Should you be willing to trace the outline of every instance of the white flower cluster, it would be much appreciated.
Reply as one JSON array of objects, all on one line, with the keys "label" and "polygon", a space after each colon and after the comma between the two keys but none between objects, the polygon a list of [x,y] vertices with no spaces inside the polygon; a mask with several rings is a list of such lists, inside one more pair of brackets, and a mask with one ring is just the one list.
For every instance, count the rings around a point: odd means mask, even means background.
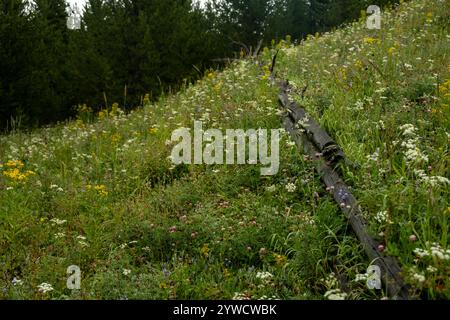
[{"label": "white flower cluster", "polygon": [[123,273],[122,271],[123,275],[125,275],[126,276],[130,274],[131,272],[131,270],[127,269],[123,269]]},{"label": "white flower cluster", "polygon": [[414,170],[415,175],[416,175],[421,182],[428,186],[434,187],[446,185],[450,185],[450,180],[447,178],[440,176],[428,176],[425,172],[424,170]]},{"label": "white flower cluster", "polygon": [[16,285],[20,286],[23,285],[23,281],[19,279],[16,277],[14,277],[12,281],[12,283],[15,287]]},{"label": "white flower cluster", "polygon": [[363,111],[364,109],[364,102],[360,100],[357,100],[356,104],[355,102],[355,108],[353,108],[357,111]]},{"label": "white flower cluster", "polygon": [[66,220],[62,220],[55,218],[54,218],[49,221],[56,225],[61,225],[66,223],[67,222]]},{"label": "white flower cluster", "polygon": [[434,273],[438,271],[438,269],[432,266],[428,266],[426,270],[430,273]]},{"label": "white flower cluster", "polygon": [[414,273],[412,276],[413,279],[419,283],[421,283],[425,282],[426,279],[424,275],[420,273]]},{"label": "white flower cluster", "polygon": [[232,300],[250,300],[250,297],[247,297],[249,296],[243,293],[235,292],[233,297]]},{"label": "white flower cluster", "polygon": [[267,272],[259,272],[256,274],[256,278],[263,280],[269,280],[274,276],[271,273]]},{"label": "white flower cluster", "polygon": [[259,298],[257,299],[260,300],[279,300],[277,296],[273,295],[274,296],[269,297],[265,295],[264,295]]},{"label": "white flower cluster", "polygon": [[334,290],[330,290],[325,293],[324,297],[328,299],[329,300],[345,300],[345,299],[347,296],[347,294],[343,292],[342,293],[340,289],[332,289]]},{"label": "white flower cluster", "polygon": [[287,192],[291,193],[295,192],[297,188],[295,184],[293,183],[288,183],[285,188],[286,188]]},{"label": "white flower cluster", "polygon": [[408,164],[415,164],[423,162],[428,162],[428,157],[422,152],[418,146],[419,140],[417,134],[416,135],[417,128],[410,124],[406,124],[400,127],[400,128],[404,137],[406,137],[406,141],[401,142],[401,147],[405,148],[405,152],[404,152],[406,160]]},{"label": "white flower cluster", "polygon": [[308,115],[305,115],[305,117],[299,120],[298,121],[296,127],[298,129],[306,128],[310,125],[308,123],[310,119]]},{"label": "white flower cluster", "polygon": [[38,291],[42,293],[46,293],[54,290],[51,284],[45,283],[40,283],[42,284],[38,285]]},{"label": "white flower cluster", "polygon": [[386,211],[381,211],[376,214],[375,219],[377,222],[381,224],[386,223],[392,224],[393,223],[389,218],[388,212]]},{"label": "white flower cluster", "polygon": [[368,274],[366,273],[364,274],[356,274],[355,279],[352,281],[354,282],[367,281],[368,277]]},{"label": "white flower cluster", "polygon": [[421,258],[428,257],[437,258],[435,259],[444,260],[450,260],[450,249],[446,249],[442,248],[439,244],[435,243],[432,243],[429,249],[425,249],[417,248],[414,251],[415,254]]},{"label": "white flower cluster", "polygon": [[380,150],[378,147],[377,150],[372,154],[367,156],[366,158],[370,161],[374,161],[374,162],[378,161]]},{"label": "white flower cluster", "polygon": [[326,279],[322,279],[327,287],[328,288],[336,287],[338,284],[338,282],[334,272],[333,272],[329,274]]},{"label": "white flower cluster", "polygon": [[354,105],[352,105],[349,107],[347,107],[347,110],[352,111],[362,111],[364,110],[366,106],[373,106],[373,101],[371,97],[364,97],[362,100],[360,99],[357,100]]},{"label": "white flower cluster", "polygon": [[377,129],[380,130],[385,130],[386,126],[385,128],[385,124],[383,120],[379,120],[379,121],[376,126],[377,126]]},{"label": "white flower cluster", "polygon": [[55,239],[65,238],[63,237],[65,237],[65,233],[63,232],[59,232],[61,233],[57,233],[54,235]]},{"label": "white flower cluster", "polygon": [[55,189],[59,192],[64,192],[64,189],[55,184],[51,184],[53,185],[50,185],[50,188],[51,190]]},{"label": "white flower cluster", "polygon": [[287,145],[290,147],[295,147],[296,146],[296,142],[291,140],[287,142]]}]

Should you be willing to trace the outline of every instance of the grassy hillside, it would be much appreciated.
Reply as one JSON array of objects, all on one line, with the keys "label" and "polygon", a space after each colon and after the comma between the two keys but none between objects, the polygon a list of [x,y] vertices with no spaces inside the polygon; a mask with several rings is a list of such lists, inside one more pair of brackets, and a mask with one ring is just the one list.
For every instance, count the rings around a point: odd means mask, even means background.
[{"label": "grassy hillside", "polygon": [[[328,34],[312,37],[295,47],[286,41],[266,49],[258,61],[249,59],[236,62],[223,72],[210,72],[197,83],[129,114],[124,114],[117,104],[95,115],[88,107],[79,107],[79,120],[29,133],[20,132],[0,138],[0,298],[23,299],[318,299],[326,298],[381,299],[385,293],[367,290],[362,275],[370,264],[343,217],[313,169],[313,165],[299,153],[287,135],[282,135],[280,173],[272,177],[261,177],[258,166],[187,165],[173,166],[169,158],[173,145],[169,142],[173,129],[193,126],[193,120],[203,120],[203,127],[224,129],[279,128],[277,92],[267,81],[268,67],[275,50],[281,48],[277,74],[291,80],[298,89],[298,101],[336,138],[351,160],[361,167],[347,171],[344,176],[360,202],[374,234],[384,240],[386,253],[397,258],[415,292],[425,298],[449,298],[450,248],[448,242],[449,202],[449,168],[450,38],[449,34],[450,10],[448,0],[417,0],[406,3],[383,15],[382,30],[367,30],[362,21]],[[71,265],[80,266],[82,274],[81,291],[66,289],[66,268]],[[331,295],[342,277],[347,278],[348,292]],[[304,96],[299,93],[307,86]]]}]

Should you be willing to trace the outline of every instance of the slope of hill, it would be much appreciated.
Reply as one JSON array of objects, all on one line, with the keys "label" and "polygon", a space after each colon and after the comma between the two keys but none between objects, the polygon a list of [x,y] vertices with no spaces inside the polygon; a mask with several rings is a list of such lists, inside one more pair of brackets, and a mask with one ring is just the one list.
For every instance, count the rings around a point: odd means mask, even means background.
[{"label": "slope of hill", "polygon": [[[0,138],[0,297],[16,299],[250,299],[380,299],[385,293],[368,290],[363,275],[370,263],[308,160],[299,153],[286,134],[282,137],[279,175],[263,177],[257,165],[173,166],[169,158],[174,145],[170,140],[173,131],[181,127],[193,128],[193,120],[202,120],[204,128],[271,129],[281,127],[277,109],[277,90],[267,82],[268,68],[276,49],[281,49],[277,76],[290,79],[300,92],[308,88],[296,98],[338,141],[350,159],[360,164],[360,168],[348,170],[345,174],[369,221],[371,231],[385,242],[385,252],[398,259],[415,293],[427,298],[449,298],[450,250],[448,243],[449,136],[450,68],[449,3],[441,0],[414,0],[384,13],[381,30],[365,30],[363,21],[321,36],[311,37],[295,47],[285,41],[265,51],[257,60],[249,59],[236,62],[223,72],[210,72],[197,83],[129,114],[124,114],[116,104],[96,115],[86,106],[80,107],[78,120],[29,133],[20,132]],[[73,264],[81,268],[81,290],[68,290],[66,269]],[[340,291],[340,280],[348,279],[345,293]]]}]

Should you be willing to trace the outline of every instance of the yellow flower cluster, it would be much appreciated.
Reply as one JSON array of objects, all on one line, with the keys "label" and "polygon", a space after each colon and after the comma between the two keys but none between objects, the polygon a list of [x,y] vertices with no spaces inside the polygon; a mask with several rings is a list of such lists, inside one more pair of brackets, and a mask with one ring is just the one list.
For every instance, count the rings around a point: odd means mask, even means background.
[{"label": "yellow flower cluster", "polygon": [[264,74],[262,78],[262,80],[268,80],[271,74],[270,67],[268,65],[264,65],[266,66],[263,66]]},{"label": "yellow flower cluster", "polygon": [[443,96],[448,97],[450,96],[450,79],[448,80],[439,86],[439,91]]},{"label": "yellow flower cluster", "polygon": [[364,38],[364,43],[373,44],[379,44],[381,42],[380,39],[375,38],[371,37],[366,37],[368,38]]},{"label": "yellow flower cluster", "polygon": [[91,186],[93,185],[87,185],[87,189],[90,190],[94,190],[98,192],[98,194],[99,194],[103,196],[107,196],[108,194],[108,193],[107,189],[105,185],[97,185]]},{"label": "yellow flower cluster", "polygon": [[117,144],[121,139],[122,138],[120,134],[116,133],[117,134],[113,134],[111,137],[111,141],[113,145],[117,145]]},{"label": "yellow flower cluster", "polygon": [[0,168],[6,167],[8,169],[2,172],[3,175],[13,180],[22,182],[27,180],[29,176],[35,175],[35,172],[34,172],[30,170],[24,170],[26,171],[21,170],[24,166],[23,162],[19,160],[9,160],[8,162],[4,164],[5,165],[0,164]]},{"label": "yellow flower cluster", "polygon": [[144,106],[145,105],[149,105],[150,103],[150,94],[145,94],[143,101]]},{"label": "yellow flower cluster", "polygon": [[98,117],[99,119],[103,119],[109,117],[114,117],[118,115],[123,114],[123,110],[121,109],[120,108],[118,103],[114,103],[111,108],[111,112],[106,109],[102,110],[98,112]]},{"label": "yellow flower cluster", "polygon": [[119,108],[119,104],[118,103],[114,103],[112,106],[111,111],[110,110],[109,115],[113,117],[118,115],[124,112]]},{"label": "yellow flower cluster", "polygon": [[7,167],[12,168],[16,168],[14,167],[20,168],[24,167],[24,163],[22,161],[18,160],[10,160],[4,165]]},{"label": "yellow flower cluster", "polygon": [[81,105],[80,104],[77,108],[77,112],[80,113],[92,113],[93,111],[91,107],[89,107],[85,104]]},{"label": "yellow flower cluster", "polygon": [[278,254],[274,254],[274,259],[275,257],[276,264],[281,266],[285,265],[287,261],[287,257],[283,255]]},{"label": "yellow flower cluster", "polygon": [[200,250],[201,254],[205,257],[208,257],[209,255],[209,248],[207,244],[205,244]]},{"label": "yellow flower cluster", "polygon": [[[433,113],[437,113],[446,112],[447,108],[448,109],[450,102],[450,79],[448,79],[448,80],[439,86],[439,93],[442,97],[442,111],[440,110],[433,109],[432,111]],[[450,65],[449,68],[450,70]]]}]

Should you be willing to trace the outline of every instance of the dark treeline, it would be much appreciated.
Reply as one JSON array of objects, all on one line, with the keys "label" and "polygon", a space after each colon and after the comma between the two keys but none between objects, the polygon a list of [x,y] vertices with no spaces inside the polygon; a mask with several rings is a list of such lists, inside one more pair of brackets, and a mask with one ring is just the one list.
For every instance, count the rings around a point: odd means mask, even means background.
[{"label": "dark treeline", "polygon": [[369,4],[386,5],[389,0],[211,0],[202,7],[190,0],[89,0],[83,11],[80,29],[67,28],[68,6],[64,0],[0,0],[0,128],[17,126],[19,121],[22,126],[32,127],[65,119],[73,115],[78,104],[86,104],[96,110],[107,107],[116,101],[127,110],[141,103],[143,94],[149,93],[154,100],[164,91],[177,88],[182,82],[196,80],[206,69],[221,67],[222,58],[233,57],[244,48],[255,47],[262,40],[266,44],[289,35],[294,39],[301,39],[308,34],[325,31],[358,17]]}]

